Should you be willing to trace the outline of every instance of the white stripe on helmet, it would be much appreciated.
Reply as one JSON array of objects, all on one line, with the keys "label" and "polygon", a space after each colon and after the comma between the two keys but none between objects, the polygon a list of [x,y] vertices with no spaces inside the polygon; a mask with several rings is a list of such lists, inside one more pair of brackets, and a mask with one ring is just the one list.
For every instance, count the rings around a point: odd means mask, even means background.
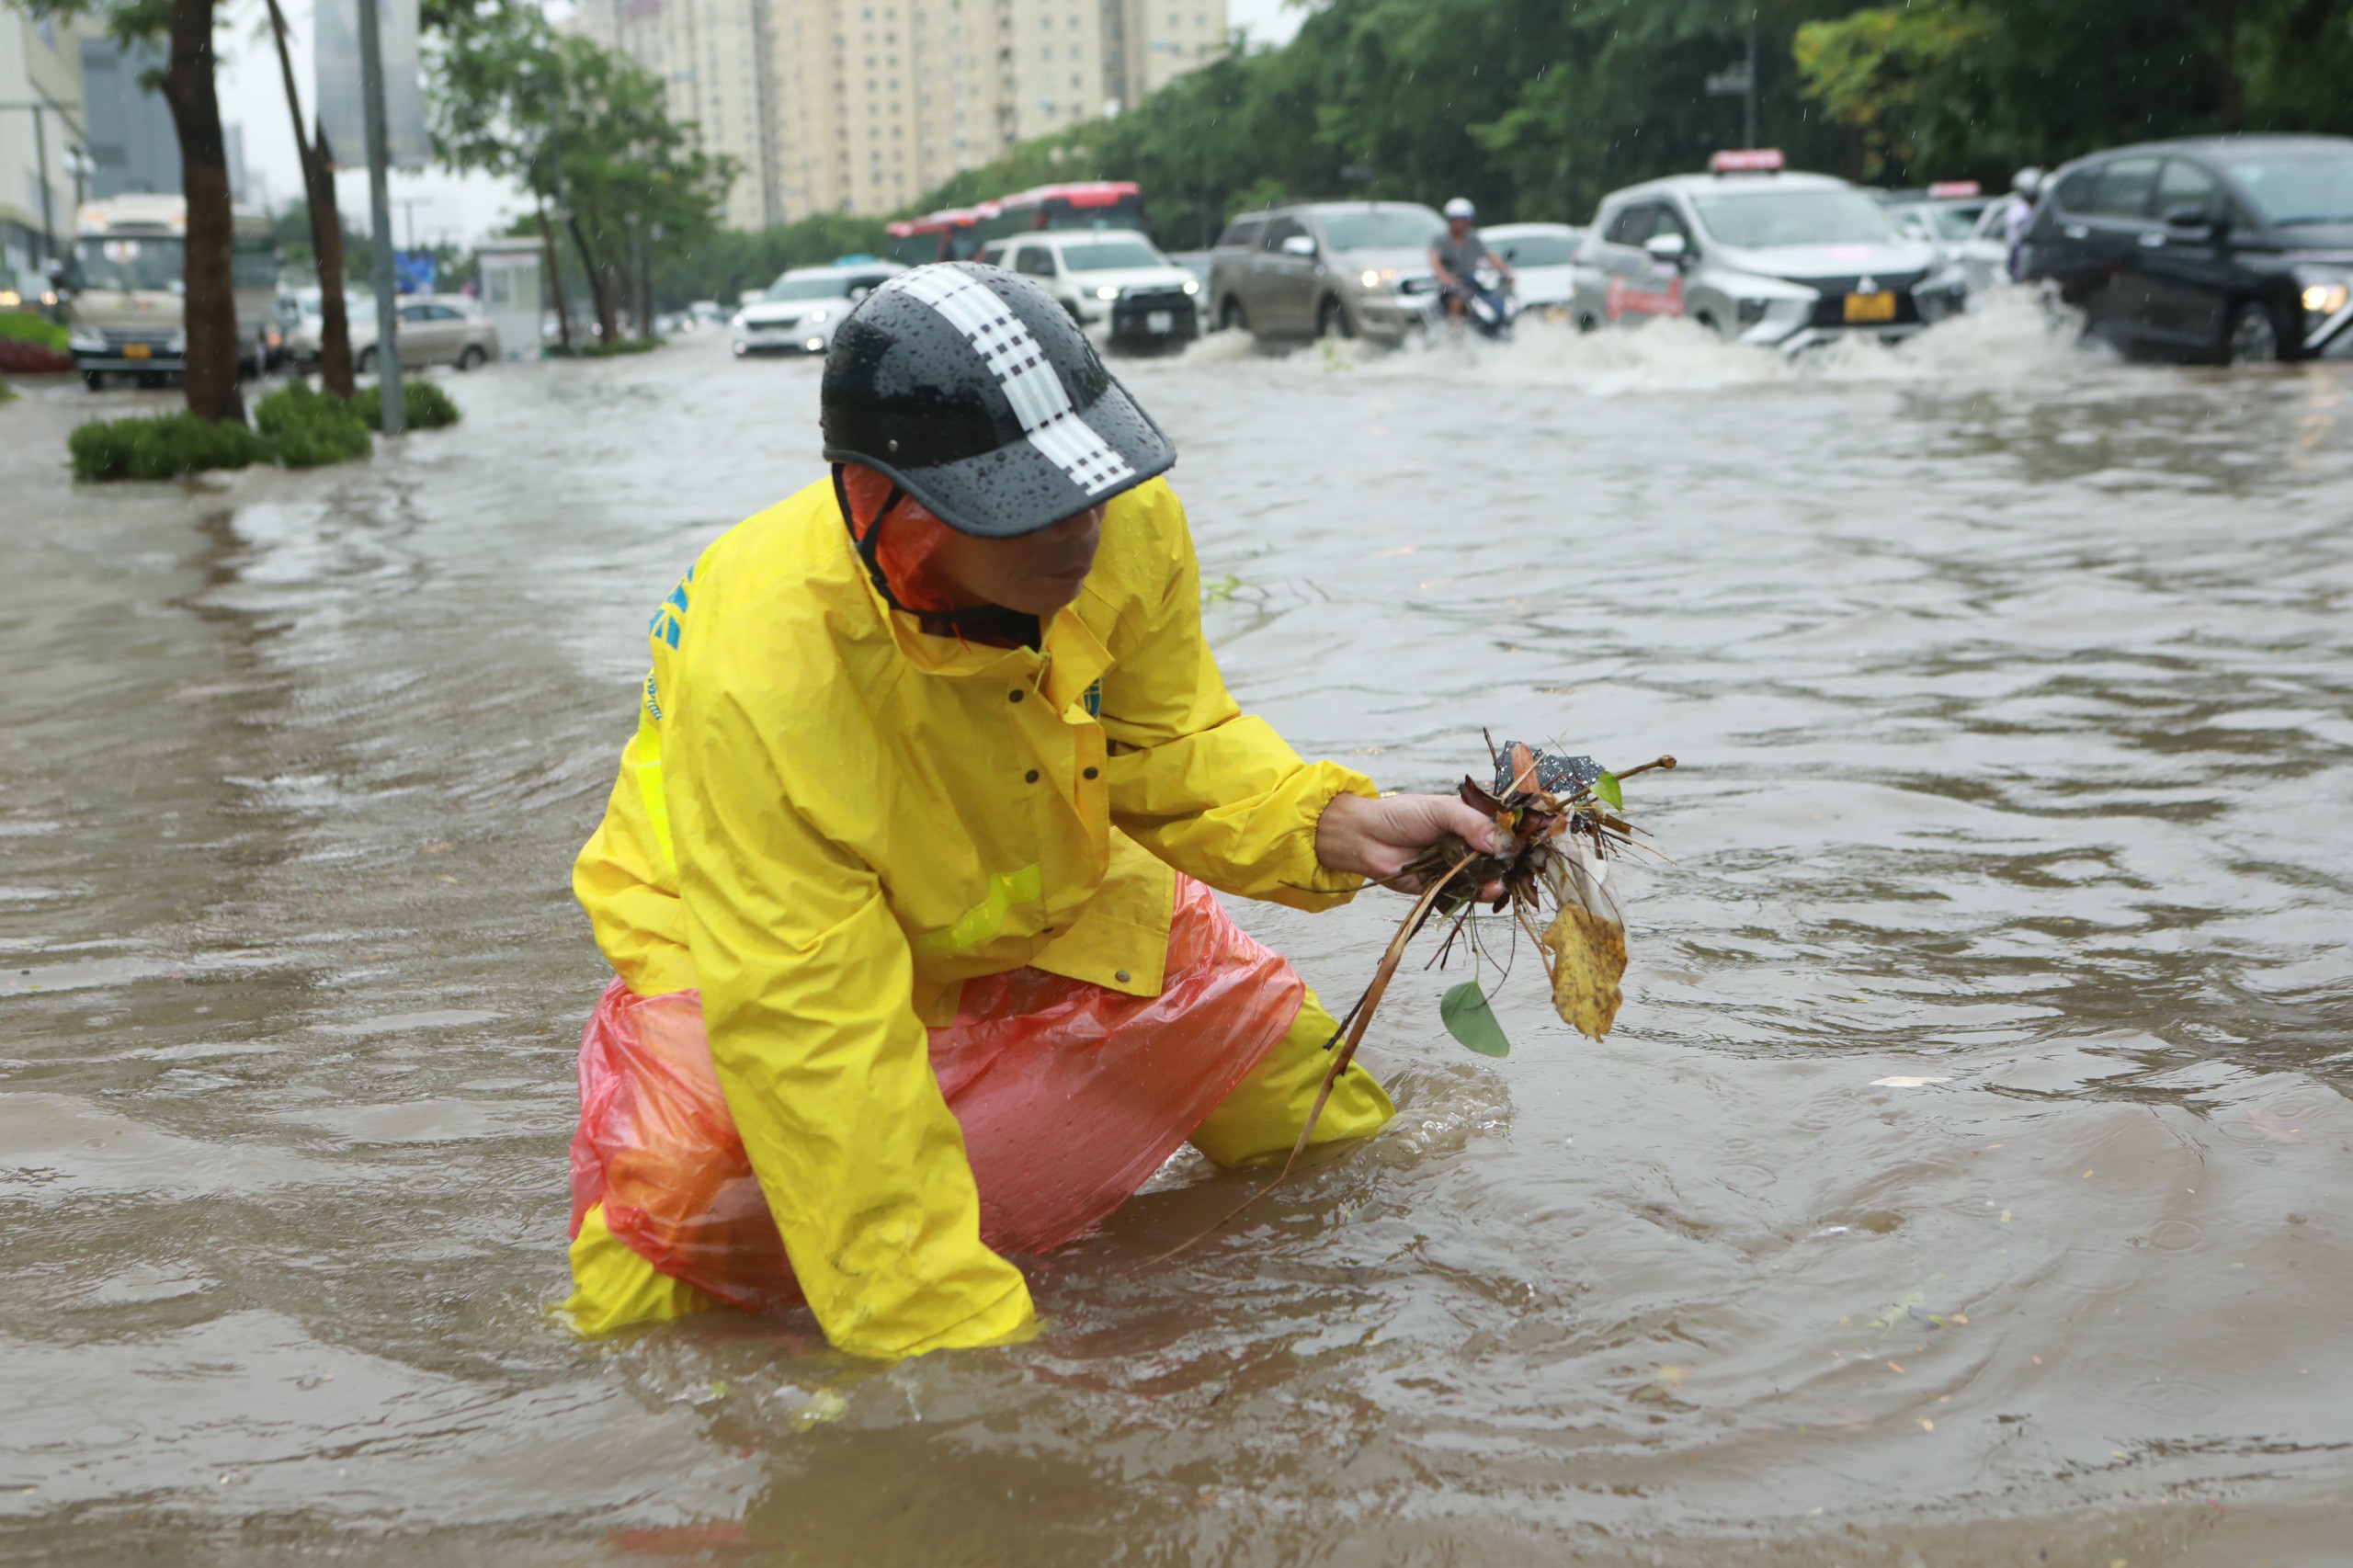
[{"label": "white stripe on helmet", "polygon": [[1028,327],[994,290],[960,268],[936,265],[895,277],[882,288],[905,291],[938,312],[965,337],[1003,388],[1029,444],[1058,467],[1088,496],[1096,494],[1133,475],[1133,469],[1074,408],[1065,387]]}]

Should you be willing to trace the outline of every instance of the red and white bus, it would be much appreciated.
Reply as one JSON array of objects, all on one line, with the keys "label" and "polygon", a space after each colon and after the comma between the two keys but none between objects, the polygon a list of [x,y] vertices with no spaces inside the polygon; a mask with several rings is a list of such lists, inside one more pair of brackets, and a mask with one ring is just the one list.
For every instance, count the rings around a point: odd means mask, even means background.
[{"label": "red and white bus", "polygon": [[1019,233],[1044,230],[1102,229],[1142,229],[1143,214],[1139,187],[1132,182],[1114,181],[1047,185],[971,208],[946,210],[887,225],[889,258],[908,265],[972,257],[988,242]]}]

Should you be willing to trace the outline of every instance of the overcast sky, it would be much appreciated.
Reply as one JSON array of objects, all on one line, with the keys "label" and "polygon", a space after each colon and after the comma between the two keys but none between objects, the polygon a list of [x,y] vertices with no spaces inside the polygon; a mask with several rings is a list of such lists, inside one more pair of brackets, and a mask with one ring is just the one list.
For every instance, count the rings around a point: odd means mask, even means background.
[{"label": "overcast sky", "polygon": [[[263,0],[225,0],[218,81],[223,119],[242,127],[244,160],[258,187],[255,196],[280,208],[301,196],[300,163]],[[401,244],[446,239],[469,244],[502,227],[527,206],[517,190],[495,179],[430,170],[417,176],[392,174],[393,231]],[[1295,0],[1228,0],[1230,21],[1258,41],[1284,43],[1295,33],[1304,14]],[[282,0],[291,32],[296,79],[308,117],[317,113],[312,67],[313,0]],[[338,204],[347,224],[364,232],[370,228],[367,177],[363,169],[339,176]]]}]

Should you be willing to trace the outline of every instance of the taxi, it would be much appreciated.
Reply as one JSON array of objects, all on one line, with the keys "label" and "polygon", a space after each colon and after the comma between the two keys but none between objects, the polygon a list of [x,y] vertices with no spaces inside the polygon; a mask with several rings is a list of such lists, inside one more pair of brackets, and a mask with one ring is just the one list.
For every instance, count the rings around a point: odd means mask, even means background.
[{"label": "taxi", "polygon": [[1884,206],[1860,187],[1831,176],[1786,170],[1777,149],[1719,152],[1707,174],[1661,177],[1605,197],[1574,261],[1572,316],[1582,330],[1636,325],[1657,317],[1687,317],[1728,340],[1795,352],[1853,336],[1897,342],[1964,308],[1964,277],[1935,244],[1899,233]]}]

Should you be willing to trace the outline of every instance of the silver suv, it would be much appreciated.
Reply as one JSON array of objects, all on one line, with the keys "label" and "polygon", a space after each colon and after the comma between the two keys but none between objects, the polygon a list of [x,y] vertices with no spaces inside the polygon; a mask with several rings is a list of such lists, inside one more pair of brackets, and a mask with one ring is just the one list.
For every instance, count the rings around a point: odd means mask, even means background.
[{"label": "silver suv", "polygon": [[1447,226],[1438,213],[1423,204],[1389,201],[1312,202],[1245,214],[1231,222],[1210,255],[1209,284],[1211,318],[1219,327],[1247,330],[1259,336],[1357,336],[1395,341],[1436,319],[1438,294],[1428,259],[1430,245]]},{"label": "silver suv", "polygon": [[1792,352],[1851,335],[1897,341],[1962,308],[1966,287],[1959,268],[1947,264],[1936,245],[1896,233],[1884,208],[1859,188],[1830,176],[1781,171],[1778,153],[1719,154],[1711,174],[1665,177],[1606,196],[1575,258],[1572,313],[1580,329],[1637,324],[1654,316],[1687,316],[1726,338]]}]

